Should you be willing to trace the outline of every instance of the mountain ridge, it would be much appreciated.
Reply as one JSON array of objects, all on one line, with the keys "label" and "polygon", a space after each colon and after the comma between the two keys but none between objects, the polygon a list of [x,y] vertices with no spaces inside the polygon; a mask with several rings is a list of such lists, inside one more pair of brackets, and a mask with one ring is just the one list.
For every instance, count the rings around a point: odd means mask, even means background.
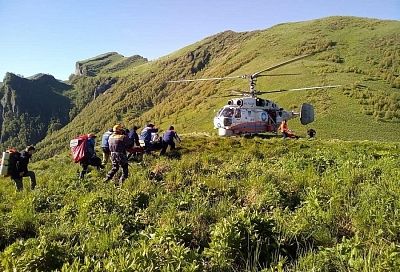
[{"label": "mountain ridge", "polygon": [[57,80],[53,76],[43,75],[30,79],[20,77],[11,73],[7,73],[4,79],[4,84],[1,88],[2,95],[0,108],[1,112],[0,122],[1,128],[0,141],[3,146],[11,146],[22,147],[27,144],[35,143],[44,138],[44,136],[61,127],[66,124],[69,120],[67,116],[71,106],[71,101],[66,97],[61,93],[68,90],[70,86]]},{"label": "mountain ridge", "polygon": [[[20,149],[29,144],[35,144],[41,140],[47,135],[63,127],[71,120],[91,101],[109,89],[117,82],[118,78],[113,78],[106,76],[101,76],[93,79],[94,75],[88,76],[71,75],[69,81],[64,82],[55,78],[49,74],[39,73],[26,78],[12,73],[6,73],[0,88],[0,95],[2,103],[1,108],[2,115],[0,119],[0,147],[5,148],[12,146],[16,147]],[[115,52],[111,52],[86,60],[80,62],[83,68],[93,73],[103,71],[118,71],[128,66],[133,66],[140,65],[148,60],[138,55],[129,57],[125,57]],[[97,63],[98,59],[105,62]]]}]

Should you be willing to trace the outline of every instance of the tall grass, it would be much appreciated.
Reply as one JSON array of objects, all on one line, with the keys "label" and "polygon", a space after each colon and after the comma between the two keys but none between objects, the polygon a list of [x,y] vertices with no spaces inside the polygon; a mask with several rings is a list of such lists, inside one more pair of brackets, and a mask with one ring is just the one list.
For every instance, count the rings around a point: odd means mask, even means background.
[{"label": "tall grass", "polygon": [[177,152],[165,157],[146,156],[141,164],[133,163],[129,166],[130,176],[121,187],[101,182],[105,174],[92,169],[85,180],[78,180],[76,174],[77,168],[66,154],[32,164],[38,176],[37,190],[16,193],[9,179],[2,179],[0,211],[0,268],[4,270],[39,271],[59,270],[64,271],[308,271],[393,271],[399,267],[400,192],[398,184],[400,178],[399,143],[292,140],[245,138],[185,137]]}]

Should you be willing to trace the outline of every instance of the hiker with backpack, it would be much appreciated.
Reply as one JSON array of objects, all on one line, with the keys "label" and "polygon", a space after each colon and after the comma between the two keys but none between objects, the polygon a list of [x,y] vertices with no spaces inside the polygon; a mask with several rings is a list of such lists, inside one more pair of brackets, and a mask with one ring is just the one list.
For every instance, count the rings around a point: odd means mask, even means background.
[{"label": "hiker with backpack", "polygon": [[35,146],[27,146],[24,151],[20,153],[13,149],[14,152],[10,153],[9,172],[11,178],[15,183],[17,191],[23,191],[23,177],[29,177],[31,182],[31,189],[33,190],[36,186],[36,177],[34,172],[28,170],[28,165],[31,157],[35,150]]},{"label": "hiker with backpack", "polygon": [[128,176],[128,166],[127,153],[126,155],[127,150],[131,144],[129,139],[125,132],[125,131],[122,125],[115,125],[113,128],[113,134],[109,138],[109,148],[111,152],[111,156],[112,168],[108,173],[104,181],[110,181],[118,171],[121,166],[122,170],[122,174],[119,181],[120,186],[123,182]]},{"label": "hiker with backpack", "polygon": [[95,150],[95,142],[96,134],[90,133],[86,135],[81,135],[74,139],[70,141],[70,145],[73,158],[74,162],[77,163],[79,162],[83,170],[79,174],[79,179],[83,179],[85,175],[88,171],[88,166],[91,165],[97,167],[98,170],[105,169],[101,162],[101,159],[96,155]]}]

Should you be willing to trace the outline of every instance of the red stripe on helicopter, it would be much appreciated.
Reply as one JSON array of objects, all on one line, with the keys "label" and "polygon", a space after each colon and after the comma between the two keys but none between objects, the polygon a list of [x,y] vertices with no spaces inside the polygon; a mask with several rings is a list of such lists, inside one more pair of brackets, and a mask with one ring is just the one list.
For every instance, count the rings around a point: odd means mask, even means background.
[{"label": "red stripe on helicopter", "polygon": [[270,132],[274,132],[276,131],[273,125],[266,122],[259,121],[255,121],[253,122],[248,122],[235,125],[231,125],[231,126],[227,128],[231,130],[235,133],[251,133]]}]

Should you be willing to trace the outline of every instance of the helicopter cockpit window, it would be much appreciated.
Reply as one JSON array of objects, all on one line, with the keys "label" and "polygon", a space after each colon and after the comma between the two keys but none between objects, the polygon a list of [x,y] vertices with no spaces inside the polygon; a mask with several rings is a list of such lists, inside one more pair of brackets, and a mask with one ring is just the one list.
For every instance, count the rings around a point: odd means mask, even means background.
[{"label": "helicopter cockpit window", "polygon": [[232,117],[233,115],[233,109],[229,108],[224,108],[221,113],[222,116],[227,117]]},{"label": "helicopter cockpit window", "polygon": [[265,106],[265,100],[263,99],[257,98],[256,101],[256,106]]},{"label": "helicopter cockpit window", "polygon": [[241,109],[236,109],[235,112],[235,116],[234,114],[235,118],[241,118]]}]

